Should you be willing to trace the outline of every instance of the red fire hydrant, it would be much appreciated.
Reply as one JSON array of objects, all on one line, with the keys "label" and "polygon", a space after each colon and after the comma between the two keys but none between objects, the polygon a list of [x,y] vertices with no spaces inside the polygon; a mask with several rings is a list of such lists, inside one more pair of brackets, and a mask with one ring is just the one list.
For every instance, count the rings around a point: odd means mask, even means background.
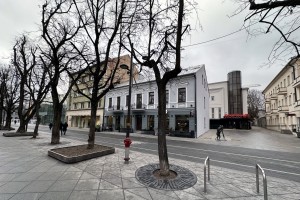
[{"label": "red fire hydrant", "polygon": [[129,161],[130,160],[129,155],[129,149],[132,142],[130,138],[128,137],[124,139],[125,151],[125,156],[124,160],[127,161]]}]

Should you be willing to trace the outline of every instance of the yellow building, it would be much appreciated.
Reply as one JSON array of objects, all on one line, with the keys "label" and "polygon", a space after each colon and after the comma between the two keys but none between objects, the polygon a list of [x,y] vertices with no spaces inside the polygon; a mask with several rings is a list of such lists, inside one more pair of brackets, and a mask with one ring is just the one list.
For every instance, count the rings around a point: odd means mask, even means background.
[{"label": "yellow building", "polygon": [[[78,93],[77,87],[73,86],[72,90],[69,95],[68,99],[68,103],[66,115],[67,121],[70,127],[88,128],[90,124],[91,114],[91,104],[88,98]],[[90,96],[92,92],[93,80],[93,76],[90,74],[88,69],[80,78],[77,83],[79,90],[86,95]],[[120,68],[119,66],[123,64],[130,66],[130,55],[125,55],[120,57],[119,65],[114,78],[114,81],[120,83],[125,82],[129,80],[129,75],[126,70]],[[98,103],[97,115],[96,120],[96,125],[102,125],[103,121],[104,103],[105,96]],[[116,67],[116,63],[119,58],[113,58],[109,60],[108,69],[102,81],[102,84],[106,79],[105,77],[110,76],[112,70]],[[134,74],[137,75],[137,70],[135,70]],[[77,76],[74,73],[73,76]]]}]

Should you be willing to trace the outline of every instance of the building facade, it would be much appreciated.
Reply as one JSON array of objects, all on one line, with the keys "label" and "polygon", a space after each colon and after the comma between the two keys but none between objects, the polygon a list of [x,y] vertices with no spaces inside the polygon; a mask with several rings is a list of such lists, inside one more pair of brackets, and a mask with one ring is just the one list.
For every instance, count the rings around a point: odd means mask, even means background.
[{"label": "building facade", "polygon": [[248,88],[243,88],[241,84],[242,84],[241,71],[233,71],[227,74],[227,81],[212,83],[208,84],[210,96],[209,103],[209,119],[220,119],[224,117],[224,115],[231,114],[248,114],[247,102],[248,92]]},{"label": "building facade", "polygon": [[[91,114],[91,105],[89,99],[77,92],[77,88],[74,86],[68,98],[68,103],[66,115],[67,121],[70,127],[88,128],[90,124]],[[81,76],[78,82],[78,87],[81,91],[83,93],[87,95],[91,95],[93,82],[93,76],[87,72]],[[120,65],[124,64],[130,66],[130,55],[120,56],[119,67],[116,73],[114,80],[115,80],[121,83],[129,80],[129,76],[126,70],[119,68]],[[97,115],[96,120],[96,125],[102,126],[103,122],[104,104],[104,97],[98,103]],[[108,67],[108,75],[110,75],[111,71],[116,67],[116,63],[118,58],[114,58],[109,60]],[[105,81],[105,79],[102,80]]]},{"label": "building facade", "polygon": [[285,133],[291,133],[299,130],[300,122],[300,59],[292,58],[275,77],[263,91],[265,99],[266,121],[266,128],[278,131]]},{"label": "building facade", "polygon": [[[174,131],[176,133],[193,133],[194,137],[198,137],[209,129],[208,102],[209,95],[206,74],[204,64],[187,70],[183,69],[177,78],[172,79],[167,85],[166,94],[167,107],[166,111],[168,118],[167,124],[170,132]],[[157,130],[158,124],[158,114],[157,110],[158,104],[158,99],[157,86],[154,80],[149,81],[139,80],[132,85],[131,106],[131,124],[134,132],[138,131]],[[115,130],[121,130],[126,127],[126,123],[128,108],[128,82],[127,84],[118,86],[107,94],[105,100],[105,113],[104,122],[106,129]]]}]

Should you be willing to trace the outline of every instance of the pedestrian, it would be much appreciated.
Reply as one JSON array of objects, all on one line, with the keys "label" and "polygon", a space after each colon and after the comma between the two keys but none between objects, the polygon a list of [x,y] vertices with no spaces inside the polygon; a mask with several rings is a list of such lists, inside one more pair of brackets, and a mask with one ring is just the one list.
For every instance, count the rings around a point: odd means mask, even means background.
[{"label": "pedestrian", "polygon": [[60,128],[61,136],[63,135],[63,123],[61,122],[60,124]]},{"label": "pedestrian", "polygon": [[224,139],[225,140],[226,140],[225,137],[223,129],[223,125],[220,125],[221,127],[220,133],[221,131]]},{"label": "pedestrian", "polygon": [[50,121],[49,126],[50,131],[51,130],[53,126],[53,125]]},{"label": "pedestrian", "polygon": [[67,129],[68,125],[66,121],[63,125],[62,130],[65,136]]},{"label": "pedestrian", "polygon": [[221,126],[221,124],[217,129],[216,136],[217,134],[216,140],[220,140]]}]

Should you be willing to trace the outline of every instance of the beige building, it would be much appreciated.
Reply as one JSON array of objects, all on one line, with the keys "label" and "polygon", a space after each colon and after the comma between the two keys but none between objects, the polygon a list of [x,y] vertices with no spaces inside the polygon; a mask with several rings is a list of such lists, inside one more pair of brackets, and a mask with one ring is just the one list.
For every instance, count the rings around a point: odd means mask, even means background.
[{"label": "beige building", "polygon": [[290,133],[294,132],[299,129],[300,123],[300,59],[292,58],[283,68],[270,83],[263,91],[265,98],[266,120],[266,128],[282,132],[283,133]]},{"label": "beige building", "polygon": [[[85,128],[89,127],[90,123],[91,115],[91,106],[90,102],[88,98],[82,95],[77,92],[77,88],[74,86],[68,98],[68,103],[66,115],[67,121],[70,127],[74,127]],[[93,76],[88,73],[88,71],[82,75],[78,82],[78,87],[81,91],[83,93],[87,95],[91,95],[92,89],[93,80]],[[121,83],[129,80],[129,75],[126,70],[122,69],[121,70],[120,66],[115,75],[114,80]],[[105,96],[99,102],[97,112],[96,125],[102,125],[103,121],[104,102]],[[114,58],[109,60],[107,72],[105,76],[109,76],[111,72],[116,66],[117,58]],[[130,55],[120,56],[119,66],[123,64],[130,66]],[[105,78],[102,80],[104,81],[107,79]],[[77,74],[72,74],[75,75]]]}]

